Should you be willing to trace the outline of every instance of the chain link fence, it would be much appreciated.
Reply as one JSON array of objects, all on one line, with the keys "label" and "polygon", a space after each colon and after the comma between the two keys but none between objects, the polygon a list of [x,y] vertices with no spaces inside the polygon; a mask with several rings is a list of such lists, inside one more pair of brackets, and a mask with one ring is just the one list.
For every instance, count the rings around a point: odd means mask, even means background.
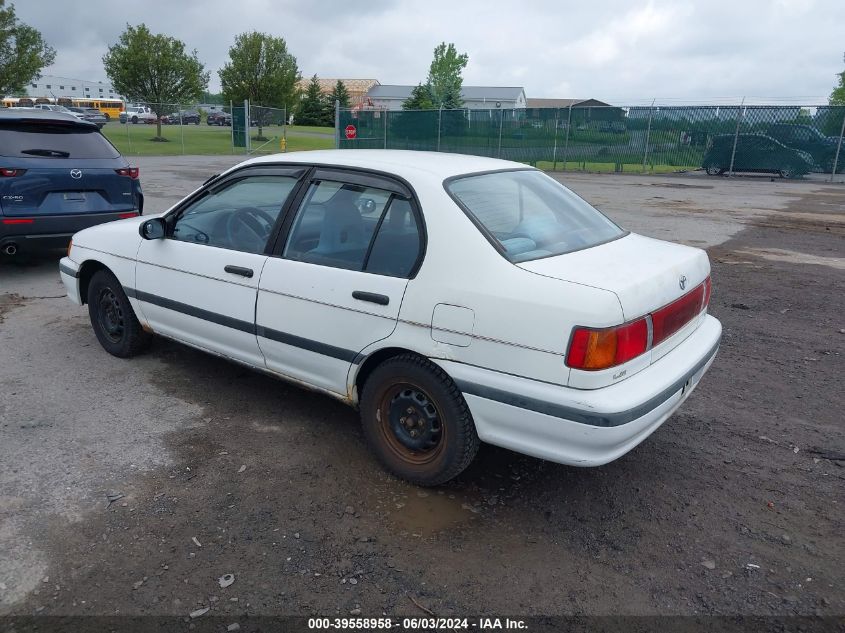
[{"label": "chain link fence", "polygon": [[122,154],[129,156],[138,155],[233,154],[266,154],[287,151],[287,109],[283,109],[251,105],[247,108],[241,103],[232,105],[186,104],[160,104],[128,105],[117,117],[112,116],[101,130]]},{"label": "chain link fence", "polygon": [[406,111],[338,109],[337,116],[336,143],[339,148],[384,148],[452,152],[502,158],[554,170],[669,173],[703,169],[712,174],[747,172],[771,173],[791,178],[813,173],[836,175],[839,182],[845,170],[845,150],[842,146],[845,123],[845,106],[771,105],[740,105],[662,106],[614,106],[500,110],[496,109],[422,110]]}]

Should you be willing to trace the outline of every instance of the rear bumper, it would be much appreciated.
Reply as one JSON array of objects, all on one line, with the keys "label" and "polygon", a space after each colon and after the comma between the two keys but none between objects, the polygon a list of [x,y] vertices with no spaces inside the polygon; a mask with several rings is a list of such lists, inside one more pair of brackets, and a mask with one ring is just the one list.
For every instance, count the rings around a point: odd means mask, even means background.
[{"label": "rear bumper", "polygon": [[483,441],[554,462],[578,466],[599,466],[619,458],[643,441],[673,414],[694,389],[715,358],[721,336],[721,324],[709,314],[694,332],[674,349],[645,369],[617,384],[594,390],[580,390],[549,384],[449,361],[435,360],[454,380],[463,393],[474,419],[479,438]]},{"label": "rear bumper", "polygon": [[7,244],[15,244],[19,252],[38,251],[62,248],[66,248],[73,234],[86,228],[111,221],[125,218],[127,213],[134,213],[139,216],[140,211],[127,211],[70,215],[31,216],[34,222],[26,224],[5,224],[2,220],[14,220],[18,218],[0,216],[0,252]]}]

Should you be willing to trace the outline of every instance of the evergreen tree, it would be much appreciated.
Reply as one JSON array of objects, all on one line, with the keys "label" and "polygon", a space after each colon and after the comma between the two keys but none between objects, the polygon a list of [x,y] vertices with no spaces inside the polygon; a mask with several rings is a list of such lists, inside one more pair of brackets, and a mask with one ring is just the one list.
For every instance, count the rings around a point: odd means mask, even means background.
[{"label": "evergreen tree", "polygon": [[311,79],[307,88],[299,104],[298,111],[296,117],[296,123],[300,125],[305,125],[320,126],[325,125],[326,119],[326,100],[321,91],[319,82],[316,73]]}]

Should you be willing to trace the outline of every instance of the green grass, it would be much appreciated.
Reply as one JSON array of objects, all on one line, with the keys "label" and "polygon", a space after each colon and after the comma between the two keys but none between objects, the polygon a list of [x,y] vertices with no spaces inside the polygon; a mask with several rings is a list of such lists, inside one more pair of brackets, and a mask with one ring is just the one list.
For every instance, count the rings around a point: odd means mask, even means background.
[{"label": "green grass", "polygon": [[[204,155],[245,154],[244,148],[232,148],[230,127],[208,126],[204,124],[180,126],[176,125],[162,126],[162,137],[169,139],[165,142],[152,141],[156,134],[156,126],[143,124],[131,125],[122,125],[115,123],[109,123],[102,130],[105,136],[126,156],[141,155]],[[334,148],[333,129],[309,126],[287,126],[287,152]],[[263,128],[263,134],[270,142],[252,140],[253,153],[272,153],[281,152],[280,143],[283,133],[283,128],[279,126]],[[258,128],[251,128],[250,133],[253,139],[257,136]],[[325,136],[314,136],[315,132],[327,134]]]},{"label": "green grass", "polygon": [[[598,162],[570,161],[566,162],[566,171],[582,171],[596,173],[613,173],[619,171],[619,173],[644,173],[642,163],[628,163]],[[673,173],[681,171],[691,171],[699,168],[696,166],[683,166],[664,164],[656,164],[646,163],[646,173],[656,174],[667,173]],[[537,161],[535,166],[540,169],[552,171],[555,166],[551,161]],[[563,161],[558,161],[555,168],[559,171],[564,171],[564,165]]]}]

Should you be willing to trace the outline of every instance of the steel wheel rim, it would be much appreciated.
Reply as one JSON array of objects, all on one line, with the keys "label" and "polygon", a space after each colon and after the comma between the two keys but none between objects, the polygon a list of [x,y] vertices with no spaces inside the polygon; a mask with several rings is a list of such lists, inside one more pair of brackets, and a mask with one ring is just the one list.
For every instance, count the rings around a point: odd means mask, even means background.
[{"label": "steel wheel rim", "polygon": [[430,464],[442,454],[446,441],[446,428],[441,418],[438,408],[432,398],[418,386],[407,383],[397,383],[386,389],[381,396],[378,409],[376,413],[379,431],[390,451],[404,462],[418,466]]},{"label": "steel wheel rim", "polygon": [[108,287],[100,291],[98,297],[98,323],[103,334],[111,341],[117,343],[123,339],[125,328],[124,315],[116,294]]}]

